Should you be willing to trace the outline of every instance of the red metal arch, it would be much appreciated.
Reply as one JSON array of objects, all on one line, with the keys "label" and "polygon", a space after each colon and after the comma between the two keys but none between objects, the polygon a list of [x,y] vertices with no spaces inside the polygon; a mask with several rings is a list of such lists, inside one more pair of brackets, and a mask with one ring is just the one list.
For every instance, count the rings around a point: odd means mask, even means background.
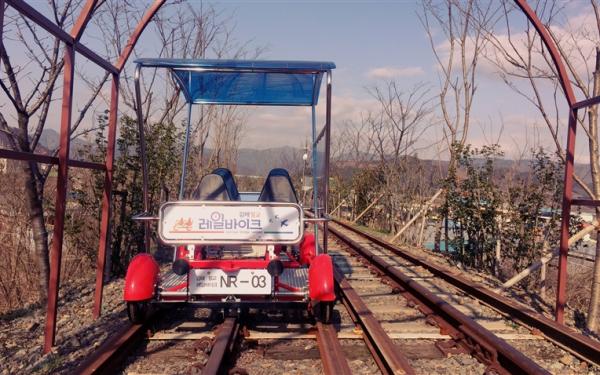
[{"label": "red metal arch", "polygon": [[558,282],[557,294],[555,310],[555,319],[559,324],[564,324],[564,310],[566,303],[567,271],[567,266],[570,213],[572,204],[591,206],[600,206],[600,201],[595,199],[589,200],[573,199],[573,189],[574,157],[577,122],[577,113],[578,109],[586,107],[600,103],[600,96],[579,102],[577,102],[571,82],[568,75],[562,58],[557,47],[546,28],[535,12],[528,4],[526,0],[514,0],[527,17],[537,31],[548,50],[557,69],[559,81],[565,94],[569,108],[569,114],[565,164],[562,208]]},{"label": "red metal arch", "polygon": [[[55,158],[9,150],[0,150],[0,157],[54,164],[58,164],[58,171],[56,205],[56,220],[54,230],[54,239],[51,251],[51,274],[48,299],[44,352],[48,352],[55,343],[55,334],[58,291],[61,258],[68,171],[69,166],[105,170],[105,176],[102,209],[100,241],[97,265],[94,316],[98,317],[101,311],[103,275],[109,231],[109,220],[117,120],[119,85],[120,74],[142,32],[166,0],[155,0],[138,24],[115,64],[110,63],[79,42],[97,4],[97,0],[87,0],[69,35],[55,24],[22,0],[0,0],[0,48],[3,48],[2,35],[5,3],[29,18],[50,33],[65,43],[65,57],[59,156]],[[104,164],[91,163],[69,160],[69,133],[71,125],[72,95],[75,52],[78,52],[112,74],[108,140],[106,157]],[[569,216],[572,203],[598,205],[598,200],[572,200],[573,172],[577,109],[600,103],[600,97],[577,102],[563,61],[553,40],[533,9],[527,4],[526,0],[514,0],[528,18],[540,35],[550,54],[557,69],[559,78],[569,106],[569,122],[567,140],[562,215],[556,319],[559,323],[563,323],[566,292]]]},{"label": "red metal arch", "polygon": [[[2,36],[5,4],[10,6],[62,41],[65,45],[59,153],[57,158],[10,150],[0,150],[0,157],[54,164],[58,164],[57,192],[55,205],[56,209],[52,247],[50,251],[51,265],[45,331],[44,353],[48,353],[55,342],[58,292],[59,286],[68,176],[69,166],[105,170],[105,176],[102,203],[102,212],[99,249],[97,263],[95,299],[93,313],[96,318],[100,315],[103,289],[103,276],[109,232],[109,222],[113,175],[115,142],[116,138],[120,74],[142,32],[166,0],[155,0],[139,22],[114,65],[110,63],[81,43],[80,39],[98,4],[98,0],[87,0],[69,34],[22,0],[0,0],[0,48],[4,48]],[[74,161],[69,159],[70,137],[75,51],[79,53],[111,74],[111,98],[108,128],[107,150],[104,164]]]}]

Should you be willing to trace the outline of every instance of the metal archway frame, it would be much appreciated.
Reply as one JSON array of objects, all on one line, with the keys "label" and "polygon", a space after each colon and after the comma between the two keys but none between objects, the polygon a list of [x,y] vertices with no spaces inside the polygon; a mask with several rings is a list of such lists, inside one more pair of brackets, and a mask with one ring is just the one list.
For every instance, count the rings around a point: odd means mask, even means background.
[{"label": "metal archway frame", "polygon": [[548,50],[557,69],[559,81],[565,94],[569,108],[569,114],[563,189],[561,224],[561,230],[557,294],[555,310],[555,319],[559,324],[564,324],[564,310],[566,303],[567,275],[567,263],[569,247],[568,243],[571,205],[575,205],[596,207],[600,206],[600,200],[573,199],[574,165],[574,158],[578,110],[600,103],[600,96],[577,102],[574,91],[562,58],[557,47],[546,28],[535,12],[528,4],[526,0],[514,0],[535,28]]},{"label": "metal archway frame", "polygon": [[[31,20],[64,43],[65,47],[59,152],[57,158],[26,152],[0,149],[0,158],[30,161],[58,165],[57,192],[55,202],[55,222],[52,245],[50,252],[50,274],[45,329],[44,353],[48,353],[55,343],[56,333],[57,308],[64,227],[69,166],[105,171],[102,205],[100,236],[96,274],[96,285],[93,312],[94,319],[100,316],[103,290],[103,280],[106,257],[106,250],[109,243],[114,156],[117,126],[120,75],[139,38],[146,27],[166,0],[154,0],[130,36],[127,43],[121,52],[115,64],[111,64],[79,41],[98,4],[98,0],[87,0],[70,32],[66,32],[31,6],[22,0],[0,0],[0,48],[5,48],[2,44],[5,3]],[[111,96],[106,156],[104,164],[84,162],[69,159],[71,121],[74,77],[75,52],[79,53],[111,74]]]},{"label": "metal archway frame", "polygon": [[[0,149],[0,158],[30,161],[58,165],[58,171],[56,205],[56,223],[54,229],[51,253],[51,270],[48,294],[47,316],[45,330],[44,352],[48,353],[55,342],[57,306],[67,187],[69,166],[105,171],[99,250],[97,263],[95,300],[93,313],[96,318],[101,312],[104,267],[107,247],[109,242],[110,208],[116,134],[120,74],[141,34],[165,0],[155,0],[138,24],[125,47],[114,65],[101,57],[81,43],[80,40],[97,4],[98,0],[88,0],[69,34],[22,0],[0,0],[0,48],[4,48],[2,42],[5,4],[7,4],[65,43],[63,90],[61,113],[60,146],[58,158],[30,153]],[[79,53],[112,74],[108,142],[104,164],[84,162],[69,159],[69,153],[75,52]],[[569,107],[569,113],[563,195],[558,285],[556,308],[556,321],[563,324],[566,299],[568,237],[570,210],[573,204],[592,206],[600,206],[600,200],[573,200],[573,172],[577,110],[600,103],[600,97],[577,102],[564,64],[556,45],[538,16],[525,0],[514,0],[536,29],[548,50],[557,69],[560,83],[566,96]]]}]

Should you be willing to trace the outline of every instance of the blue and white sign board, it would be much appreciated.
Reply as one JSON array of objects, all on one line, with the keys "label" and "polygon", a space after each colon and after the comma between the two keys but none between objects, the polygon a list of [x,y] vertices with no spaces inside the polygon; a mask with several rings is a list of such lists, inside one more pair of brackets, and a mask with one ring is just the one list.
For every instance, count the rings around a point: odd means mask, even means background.
[{"label": "blue and white sign board", "polygon": [[182,245],[191,244],[295,244],[301,240],[303,234],[302,215],[302,210],[299,205],[291,203],[237,202],[209,201],[179,201],[162,204],[159,213],[159,238],[166,244]]}]

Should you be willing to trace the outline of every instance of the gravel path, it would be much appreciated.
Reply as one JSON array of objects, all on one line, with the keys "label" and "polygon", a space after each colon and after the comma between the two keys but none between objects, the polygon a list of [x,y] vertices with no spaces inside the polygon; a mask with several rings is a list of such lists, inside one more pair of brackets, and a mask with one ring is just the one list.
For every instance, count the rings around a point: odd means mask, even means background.
[{"label": "gravel path", "polygon": [[93,280],[85,280],[61,286],[58,313],[56,347],[47,355],[42,355],[45,319],[45,309],[36,308],[19,317],[8,320],[0,320],[0,375],[19,374],[70,374],[75,366],[112,334],[127,324],[125,305],[122,300],[123,279],[118,279],[107,284],[104,289],[103,314],[99,320],[93,320],[92,312],[94,288]]}]

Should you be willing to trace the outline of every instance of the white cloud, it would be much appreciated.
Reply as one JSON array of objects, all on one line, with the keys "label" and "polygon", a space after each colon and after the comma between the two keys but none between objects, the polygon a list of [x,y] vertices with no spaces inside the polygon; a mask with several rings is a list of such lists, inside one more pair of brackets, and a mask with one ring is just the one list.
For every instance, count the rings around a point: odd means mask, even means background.
[{"label": "white cloud", "polygon": [[[541,44],[539,35],[535,29],[524,29],[522,25],[511,19],[512,29],[509,34],[503,21],[498,23],[491,34],[491,41],[480,46],[479,56],[477,68],[478,72],[489,78],[499,78],[500,67],[509,72],[516,73],[522,73],[521,69],[516,68],[508,62],[505,55],[498,47],[500,47],[513,58],[518,61],[522,55],[526,60],[530,47],[532,50],[531,63],[534,68],[534,72],[540,75],[551,74],[549,70],[554,69],[553,63],[549,66],[550,57],[541,54]],[[573,8],[577,13],[569,14],[563,13],[566,17],[564,21],[558,23],[556,18],[550,28],[575,71],[586,83],[593,78],[596,46],[600,43],[597,27],[596,20],[590,6]],[[445,63],[449,57],[450,49],[450,43],[443,33],[438,32],[435,42],[435,48],[441,59]],[[453,70],[460,75],[461,49],[457,38],[454,53]],[[465,47],[467,59],[471,59],[475,51],[474,38],[467,38]],[[441,67],[436,63],[432,68],[441,73]],[[529,46],[533,40],[533,46]]]},{"label": "white cloud", "polygon": [[424,68],[420,67],[380,67],[369,70],[366,74],[368,78],[374,79],[381,78],[386,79],[402,77],[410,77],[419,76],[425,74]]},{"label": "white cloud", "polygon": [[[302,146],[306,140],[311,137],[311,112],[310,107],[252,107],[248,109],[247,125],[242,143],[242,147],[262,149],[287,145],[297,147]],[[371,98],[361,98],[350,95],[339,96],[334,94],[332,100],[332,129],[340,130],[346,120],[359,120],[362,114],[377,108],[377,102]],[[325,122],[325,98],[321,96],[317,109],[317,129],[320,130]]]}]

